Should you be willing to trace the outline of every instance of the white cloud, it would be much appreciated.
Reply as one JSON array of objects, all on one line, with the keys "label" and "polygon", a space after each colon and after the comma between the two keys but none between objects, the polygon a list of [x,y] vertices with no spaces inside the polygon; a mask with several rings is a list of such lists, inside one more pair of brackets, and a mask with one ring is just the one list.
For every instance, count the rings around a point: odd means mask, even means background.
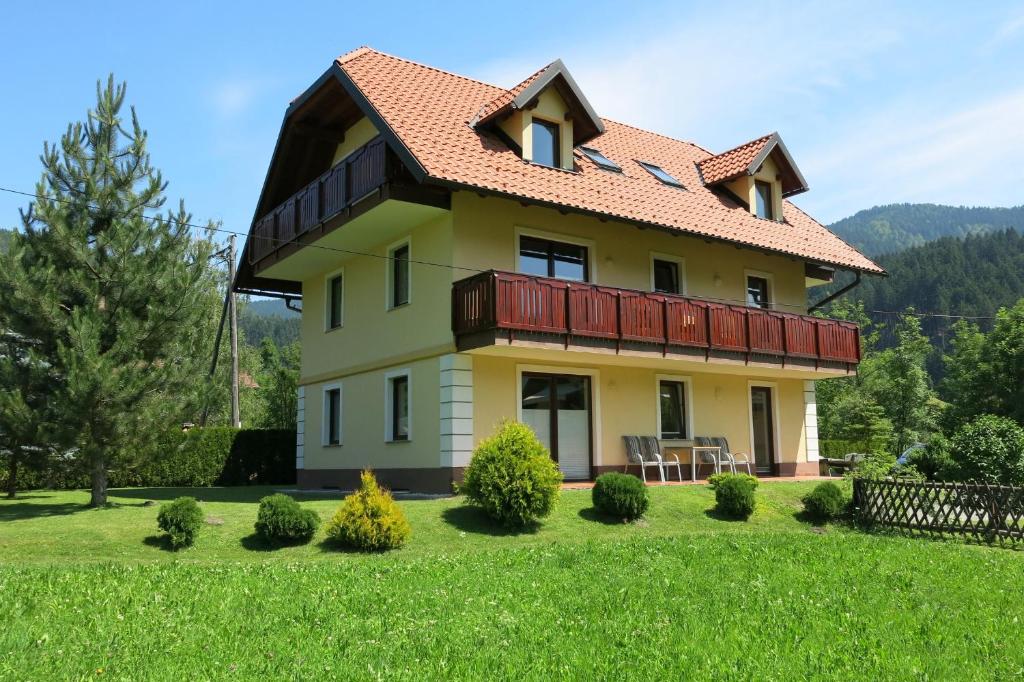
[{"label": "white cloud", "polygon": [[269,88],[269,84],[263,79],[243,77],[223,80],[213,85],[210,89],[210,96],[209,100],[216,114],[224,119],[234,119],[251,109],[260,95],[266,92]]}]

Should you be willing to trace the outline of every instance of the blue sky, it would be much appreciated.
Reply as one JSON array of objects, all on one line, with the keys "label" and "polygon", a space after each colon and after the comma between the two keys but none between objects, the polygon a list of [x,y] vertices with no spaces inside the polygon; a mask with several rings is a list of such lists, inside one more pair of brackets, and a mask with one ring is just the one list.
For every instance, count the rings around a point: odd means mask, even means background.
[{"label": "blue sky", "polygon": [[[585,3],[515,3],[516,17],[490,3],[215,2],[139,3],[18,3],[6,8],[0,36],[4,104],[0,110],[0,186],[31,191],[40,174],[38,156],[44,140],[54,140],[94,102],[95,81],[111,72],[129,84],[128,96],[149,133],[152,157],[169,182],[169,199],[183,198],[197,220],[221,220],[228,229],[247,231],[284,108],[340,54],[361,44],[508,87],[557,56],[563,58],[599,114],[721,151],[772,130],[779,130],[812,188],[796,202],[825,223],[873,205],[903,201],[979,205],[1023,204],[1021,163],[1024,143],[1024,3],[728,3],[627,3],[596,0]],[[0,226],[14,226],[27,199],[0,193]]]}]

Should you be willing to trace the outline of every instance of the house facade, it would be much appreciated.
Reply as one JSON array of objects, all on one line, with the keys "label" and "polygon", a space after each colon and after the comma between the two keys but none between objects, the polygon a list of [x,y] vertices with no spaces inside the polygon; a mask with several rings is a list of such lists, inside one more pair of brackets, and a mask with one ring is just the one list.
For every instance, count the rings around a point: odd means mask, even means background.
[{"label": "house facade", "polygon": [[733,450],[751,453],[761,476],[818,472],[814,381],[854,373],[859,359],[859,332],[853,324],[808,316],[806,287],[829,281],[837,269],[880,275],[883,270],[786,200],[808,187],[778,134],[766,135],[721,154],[599,117],[564,65],[556,60],[509,91],[362,47],[343,56],[288,107],[236,280],[236,290],[302,299],[302,350],[296,462],[300,487],[353,487],[362,468],[371,467],[390,488],[445,492],[460,478],[476,445],[506,419],[523,421],[545,442],[567,479],[585,479],[626,466],[623,435],[653,435],[687,464],[694,436],[726,436]]}]

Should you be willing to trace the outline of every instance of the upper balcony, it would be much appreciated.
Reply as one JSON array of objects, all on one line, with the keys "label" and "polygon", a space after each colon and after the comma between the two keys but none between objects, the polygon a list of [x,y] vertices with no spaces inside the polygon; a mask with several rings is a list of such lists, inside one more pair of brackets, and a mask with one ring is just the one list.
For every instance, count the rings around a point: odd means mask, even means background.
[{"label": "upper balcony", "polygon": [[638,291],[497,271],[489,271],[454,283],[452,293],[452,326],[459,351],[519,342],[556,344],[567,349],[646,353],[711,362],[754,364],[816,371],[853,372],[860,360],[859,328],[853,323],[666,294]]}]

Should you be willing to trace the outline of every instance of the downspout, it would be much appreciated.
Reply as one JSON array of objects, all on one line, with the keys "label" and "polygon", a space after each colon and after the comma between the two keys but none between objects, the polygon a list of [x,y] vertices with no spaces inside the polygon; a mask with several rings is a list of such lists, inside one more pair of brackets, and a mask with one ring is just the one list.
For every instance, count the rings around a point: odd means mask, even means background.
[{"label": "downspout", "polygon": [[809,306],[808,313],[811,313],[846,293],[860,284],[862,275],[861,271],[856,271],[854,281],[835,292],[827,296],[823,299]]}]

